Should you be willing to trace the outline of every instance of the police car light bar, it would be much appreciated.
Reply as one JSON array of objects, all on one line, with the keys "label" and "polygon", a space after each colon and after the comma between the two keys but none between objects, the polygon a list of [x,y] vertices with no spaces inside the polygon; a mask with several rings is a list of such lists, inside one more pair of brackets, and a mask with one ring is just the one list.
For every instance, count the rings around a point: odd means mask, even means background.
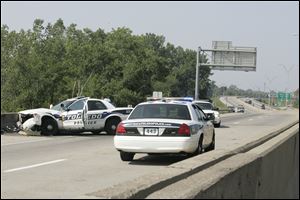
[{"label": "police car light bar", "polygon": [[192,102],[194,100],[193,97],[165,97],[163,98],[169,101],[181,101]]}]

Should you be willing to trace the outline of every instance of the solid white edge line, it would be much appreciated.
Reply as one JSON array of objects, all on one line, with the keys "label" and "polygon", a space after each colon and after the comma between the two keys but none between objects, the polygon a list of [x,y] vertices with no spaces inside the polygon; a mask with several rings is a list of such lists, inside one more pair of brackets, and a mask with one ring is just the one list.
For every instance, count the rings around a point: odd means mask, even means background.
[{"label": "solid white edge line", "polygon": [[8,170],[2,171],[5,173],[6,173],[22,170],[32,168],[38,167],[40,166],[52,164],[64,161],[67,159],[60,159],[58,160],[57,160],[46,162],[33,165],[21,167]]}]

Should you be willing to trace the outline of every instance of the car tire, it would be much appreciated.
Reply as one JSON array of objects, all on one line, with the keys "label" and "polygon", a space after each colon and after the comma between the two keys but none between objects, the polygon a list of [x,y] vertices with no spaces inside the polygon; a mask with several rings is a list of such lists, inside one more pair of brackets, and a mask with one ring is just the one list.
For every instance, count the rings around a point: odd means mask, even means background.
[{"label": "car tire", "polygon": [[101,131],[99,130],[97,131],[92,131],[93,136],[94,135],[97,135],[101,133]]},{"label": "car tire", "polygon": [[197,156],[196,155],[202,154],[203,150],[203,144],[202,146],[203,140],[203,136],[201,135],[199,140],[197,148],[194,152],[195,153],[190,154],[193,156]]},{"label": "car tire", "polygon": [[205,148],[206,153],[208,151],[210,151],[215,149],[215,133],[213,133],[213,137],[212,142],[206,150]]},{"label": "car tire", "polygon": [[134,157],[135,154],[133,153],[124,152],[120,152],[120,156],[122,161],[132,161]]},{"label": "car tire", "polygon": [[44,118],[46,119],[43,119],[41,127],[41,134],[43,135],[50,136],[48,135],[53,135],[57,134],[58,130],[57,122],[55,120],[48,118]]},{"label": "car tire", "polygon": [[221,123],[221,122],[217,124],[214,124],[214,127],[220,127]]},{"label": "car tire", "polygon": [[115,135],[118,124],[122,121],[121,120],[120,118],[115,118],[117,117],[109,119],[108,119],[105,126],[105,131],[110,135]]}]

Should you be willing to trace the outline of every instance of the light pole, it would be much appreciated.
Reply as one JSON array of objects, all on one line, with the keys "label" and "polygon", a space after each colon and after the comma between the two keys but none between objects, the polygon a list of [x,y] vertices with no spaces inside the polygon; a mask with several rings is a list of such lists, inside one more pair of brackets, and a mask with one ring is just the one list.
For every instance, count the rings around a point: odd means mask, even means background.
[{"label": "light pole", "polygon": [[264,86],[263,97],[265,97],[265,94],[266,82],[264,82]]},{"label": "light pole", "polygon": [[271,79],[267,77],[266,78],[268,81],[269,85],[268,90],[269,88],[269,105],[271,108],[271,91],[270,87],[271,83],[278,77],[274,77]]},{"label": "light pole", "polygon": [[260,87],[257,87],[256,85],[256,89],[258,89],[257,94],[257,98],[260,99]]},{"label": "light pole", "polygon": [[286,107],[288,107],[288,95],[289,85],[289,81],[290,73],[294,66],[292,66],[289,68],[288,69],[285,65],[281,64],[278,64],[281,66],[282,66],[287,74],[287,79],[286,94]]},{"label": "light pole", "polygon": [[198,89],[199,75],[200,59],[200,53],[201,49],[199,46],[197,50],[196,61],[197,59],[196,64],[196,72],[195,87],[195,100],[198,100],[199,98],[198,90],[200,89]]}]

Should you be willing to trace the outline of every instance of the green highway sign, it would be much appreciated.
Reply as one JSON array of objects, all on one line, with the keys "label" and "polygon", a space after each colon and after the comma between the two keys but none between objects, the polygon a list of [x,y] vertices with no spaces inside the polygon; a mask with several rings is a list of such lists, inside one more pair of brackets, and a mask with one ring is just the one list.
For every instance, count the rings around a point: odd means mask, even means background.
[{"label": "green highway sign", "polygon": [[289,102],[291,100],[292,94],[291,93],[279,92],[278,91],[277,96],[278,101],[286,101],[286,98]]}]

